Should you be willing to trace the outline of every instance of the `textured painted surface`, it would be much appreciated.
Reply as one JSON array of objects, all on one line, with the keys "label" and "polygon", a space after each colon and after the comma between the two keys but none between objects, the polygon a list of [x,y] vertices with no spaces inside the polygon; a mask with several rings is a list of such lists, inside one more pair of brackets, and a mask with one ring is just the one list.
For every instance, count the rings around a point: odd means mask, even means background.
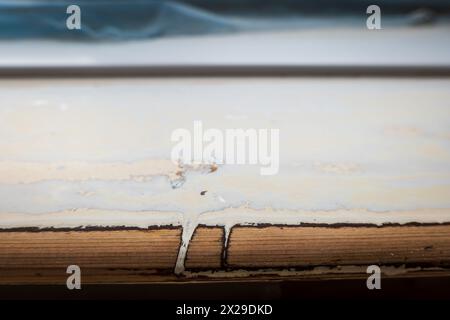
[{"label": "textured painted surface", "polygon": [[[183,233],[177,271],[183,271],[184,256],[191,236],[198,223],[225,226],[227,233],[234,224],[270,223],[285,224],[318,223],[433,223],[450,222],[450,80],[361,79],[165,79],[0,81],[0,228],[26,227],[130,226],[183,225]],[[280,170],[276,176],[259,176],[259,166],[220,165],[215,171],[209,166],[180,166],[170,162],[171,132],[178,128],[193,129],[193,120],[201,120],[205,128],[280,128]]]}]

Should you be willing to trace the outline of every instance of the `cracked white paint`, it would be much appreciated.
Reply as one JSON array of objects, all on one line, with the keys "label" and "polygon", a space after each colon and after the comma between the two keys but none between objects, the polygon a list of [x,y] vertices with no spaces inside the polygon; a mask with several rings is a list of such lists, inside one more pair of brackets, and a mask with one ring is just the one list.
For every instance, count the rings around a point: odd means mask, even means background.
[{"label": "cracked white paint", "polygon": [[[129,79],[0,81],[0,228],[31,227],[127,226],[143,228],[166,225],[183,226],[182,242],[176,267],[176,273],[184,273],[184,261],[191,236],[198,224],[225,226],[227,245],[229,231],[235,224],[370,223],[379,225],[387,223],[441,223],[450,221],[450,80],[442,79],[299,79]],[[260,176],[258,166],[222,165],[212,170],[209,166],[191,167],[173,164],[170,160],[172,130],[179,128],[191,128],[194,120],[201,120],[208,128],[280,128],[280,172],[274,176]]]}]

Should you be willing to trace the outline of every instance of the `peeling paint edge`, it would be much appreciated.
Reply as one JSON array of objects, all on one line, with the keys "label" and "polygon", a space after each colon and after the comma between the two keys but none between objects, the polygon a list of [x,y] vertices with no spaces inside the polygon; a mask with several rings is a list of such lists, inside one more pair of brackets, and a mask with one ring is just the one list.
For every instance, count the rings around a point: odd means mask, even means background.
[{"label": "peeling paint edge", "polygon": [[[208,279],[212,278],[217,279],[242,278],[246,278],[263,276],[290,277],[308,277],[328,275],[357,275],[366,274],[367,266],[355,265],[348,265],[344,266],[337,266],[333,267],[325,266],[316,266],[312,268],[306,269],[287,268],[283,269],[270,268],[249,270],[251,269],[215,270],[191,271],[185,271],[183,275],[188,279],[199,279],[204,278]],[[396,266],[386,265],[381,265],[380,267],[383,274],[387,276],[399,276],[422,271],[443,271],[450,272],[450,269],[439,267],[423,267],[419,266],[413,267],[408,267],[405,265]]]},{"label": "peeling paint edge", "polygon": [[[129,228],[146,229],[163,226],[182,227],[181,242],[174,270],[175,275],[186,275],[185,264],[190,242],[195,231],[199,225],[224,227],[224,234],[222,256],[222,264],[226,265],[227,246],[232,228],[236,226],[288,226],[317,227],[322,226],[335,228],[340,227],[373,227],[450,224],[450,209],[429,209],[405,211],[374,212],[366,209],[362,209],[323,211],[310,211],[276,210],[272,208],[255,209],[247,207],[229,208],[219,211],[214,211],[199,213],[194,212],[188,213],[154,211],[142,212],[130,212],[87,209],[82,209],[37,215],[0,213],[0,230],[9,230],[29,228],[33,230],[58,229],[70,229],[71,226],[78,229],[95,228],[117,228],[125,229]],[[71,220],[72,225],[66,223]],[[86,223],[81,221],[91,221]]]}]

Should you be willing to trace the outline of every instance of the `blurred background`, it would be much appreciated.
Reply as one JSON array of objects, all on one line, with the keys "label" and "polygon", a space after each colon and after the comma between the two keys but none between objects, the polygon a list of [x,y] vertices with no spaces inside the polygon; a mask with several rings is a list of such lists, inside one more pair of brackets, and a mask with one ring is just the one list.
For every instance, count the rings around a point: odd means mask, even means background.
[{"label": "blurred background", "polygon": [[[183,64],[278,64],[289,65],[344,64],[445,65],[450,64],[449,33],[450,1],[442,0],[345,0],[341,1],[321,0],[182,0],[175,1],[147,0],[80,0],[76,1],[56,0],[0,0],[0,67],[35,65],[74,65]],[[381,7],[381,30],[368,30],[366,26],[367,15],[366,10],[371,3]],[[67,7],[73,3],[81,8],[81,30],[70,30],[66,27]]]}]

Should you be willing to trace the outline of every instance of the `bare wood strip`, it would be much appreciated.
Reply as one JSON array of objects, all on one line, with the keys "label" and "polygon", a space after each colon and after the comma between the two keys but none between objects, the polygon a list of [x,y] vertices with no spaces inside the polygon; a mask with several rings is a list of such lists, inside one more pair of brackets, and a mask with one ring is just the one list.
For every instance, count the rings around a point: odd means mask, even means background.
[{"label": "bare wood strip", "polygon": [[186,269],[219,269],[221,266],[221,259],[223,247],[223,240],[224,233],[223,228],[205,228],[201,227],[196,230],[194,234],[189,247],[185,265]]},{"label": "bare wood strip", "polygon": [[332,266],[340,265],[401,264],[436,266],[450,266],[450,225],[436,225],[436,226],[370,227],[343,227],[339,228],[317,227],[267,227],[263,228],[249,227],[238,227],[233,229],[231,234],[227,262],[230,267],[243,268],[260,268]]},{"label": "bare wood strip", "polygon": [[[188,250],[186,265],[187,271],[218,269],[228,267],[222,272],[228,272],[232,269],[295,268],[299,270],[322,266],[333,268],[337,266],[366,266],[370,264],[387,265],[405,265],[431,267],[440,267],[450,271],[450,224],[429,226],[350,227],[331,228],[327,227],[234,227],[231,233],[226,263],[221,261],[223,246],[223,229],[218,227],[212,228],[200,227],[196,230]],[[213,275],[208,278],[195,278],[177,277],[173,273],[181,238],[181,229],[161,229],[155,230],[75,231],[15,232],[0,232],[0,284],[65,284],[67,275],[65,272],[67,265],[76,264],[82,268],[83,283],[139,283],[177,281],[224,280]],[[328,278],[337,276],[324,269],[323,273],[314,277]],[[262,274],[252,280],[277,278],[276,274],[270,276]],[[426,274],[434,275],[438,270],[432,270]],[[226,280],[234,279],[232,275]],[[338,276],[345,277],[345,273]]]},{"label": "bare wood strip", "polygon": [[181,236],[181,229],[161,229],[157,230],[78,231],[64,232],[56,231],[30,232],[0,232],[0,284],[19,283],[55,283],[64,284],[67,276],[66,271],[67,266],[73,264],[79,265],[82,270],[83,283],[94,283],[141,282],[150,278],[154,281],[160,280],[162,276],[167,281],[167,274],[171,273],[177,257]]}]

